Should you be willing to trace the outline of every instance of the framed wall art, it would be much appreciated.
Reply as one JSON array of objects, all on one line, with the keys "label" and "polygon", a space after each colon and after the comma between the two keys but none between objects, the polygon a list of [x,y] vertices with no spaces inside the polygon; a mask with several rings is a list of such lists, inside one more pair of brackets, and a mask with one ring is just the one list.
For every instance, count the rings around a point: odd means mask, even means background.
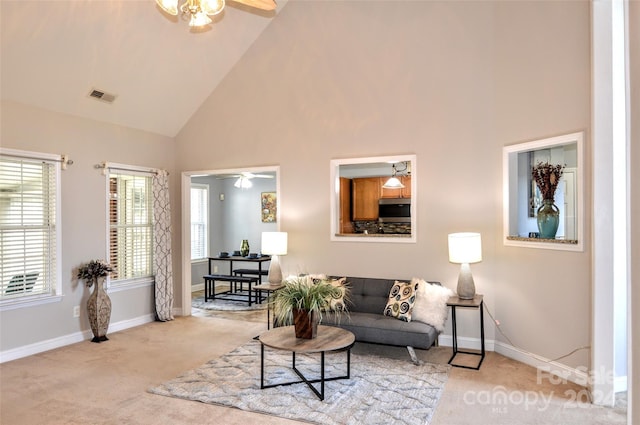
[{"label": "framed wall art", "polygon": [[272,223],[276,222],[277,212],[276,205],[277,207],[277,197],[276,192],[261,192],[261,214],[262,222],[268,223]]}]

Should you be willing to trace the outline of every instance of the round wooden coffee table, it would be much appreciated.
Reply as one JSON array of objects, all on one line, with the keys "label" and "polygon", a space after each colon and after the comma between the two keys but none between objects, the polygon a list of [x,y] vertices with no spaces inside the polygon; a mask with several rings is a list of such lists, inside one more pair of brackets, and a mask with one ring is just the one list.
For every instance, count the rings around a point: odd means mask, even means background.
[{"label": "round wooden coffee table", "polygon": [[[317,337],[313,339],[299,339],[295,337],[295,331],[293,326],[280,327],[269,330],[257,337],[261,344],[261,389],[304,383],[312,390],[320,400],[324,400],[324,385],[326,381],[350,378],[350,351],[355,341],[355,335],[349,331],[336,327],[319,325],[318,328]],[[297,381],[266,385],[264,381],[264,346],[279,350],[292,351],[292,369],[302,380]],[[296,353],[320,353],[320,379],[307,379],[296,367]],[[325,377],[325,352],[345,350],[347,355],[346,376]],[[316,389],[312,384],[320,382],[320,390]]]}]

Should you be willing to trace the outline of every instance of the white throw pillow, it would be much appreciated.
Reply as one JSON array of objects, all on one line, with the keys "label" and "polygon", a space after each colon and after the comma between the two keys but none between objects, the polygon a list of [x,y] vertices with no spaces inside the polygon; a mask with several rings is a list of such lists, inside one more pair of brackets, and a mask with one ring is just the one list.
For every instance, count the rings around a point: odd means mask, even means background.
[{"label": "white throw pillow", "polygon": [[444,329],[444,325],[448,316],[447,299],[453,295],[453,291],[448,288],[438,285],[431,284],[421,279],[413,278],[411,282],[418,283],[418,288],[414,305],[412,311],[412,320],[423,322],[429,324],[441,333]]}]

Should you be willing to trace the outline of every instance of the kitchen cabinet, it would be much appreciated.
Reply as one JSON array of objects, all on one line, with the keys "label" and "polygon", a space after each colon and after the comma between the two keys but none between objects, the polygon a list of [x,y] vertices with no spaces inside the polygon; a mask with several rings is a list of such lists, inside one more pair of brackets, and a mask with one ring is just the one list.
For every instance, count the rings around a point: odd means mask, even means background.
[{"label": "kitchen cabinet", "polygon": [[380,198],[411,198],[411,176],[398,176],[398,178],[405,187],[401,188],[389,189],[381,187],[390,177],[380,177],[380,191],[381,189]]},{"label": "kitchen cabinet", "polygon": [[354,233],[353,223],[351,220],[351,198],[352,200],[351,191],[351,179],[342,177],[340,179],[340,208],[339,227],[339,231],[341,234],[350,233]]},{"label": "kitchen cabinet", "polygon": [[381,194],[381,188],[380,177],[369,177],[365,178],[356,178],[352,179],[352,221],[373,221],[378,219],[378,204]]}]

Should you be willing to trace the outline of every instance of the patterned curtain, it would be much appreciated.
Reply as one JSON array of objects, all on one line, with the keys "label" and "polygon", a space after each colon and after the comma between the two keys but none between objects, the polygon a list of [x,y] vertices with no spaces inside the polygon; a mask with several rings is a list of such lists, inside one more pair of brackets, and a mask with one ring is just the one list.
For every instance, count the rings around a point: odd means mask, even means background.
[{"label": "patterned curtain", "polygon": [[173,300],[173,283],[171,253],[171,218],[169,197],[168,174],[165,170],[158,170],[152,179],[153,193],[154,239],[154,256],[155,294],[156,316],[157,320],[162,321],[167,321],[175,319],[172,314]]}]

